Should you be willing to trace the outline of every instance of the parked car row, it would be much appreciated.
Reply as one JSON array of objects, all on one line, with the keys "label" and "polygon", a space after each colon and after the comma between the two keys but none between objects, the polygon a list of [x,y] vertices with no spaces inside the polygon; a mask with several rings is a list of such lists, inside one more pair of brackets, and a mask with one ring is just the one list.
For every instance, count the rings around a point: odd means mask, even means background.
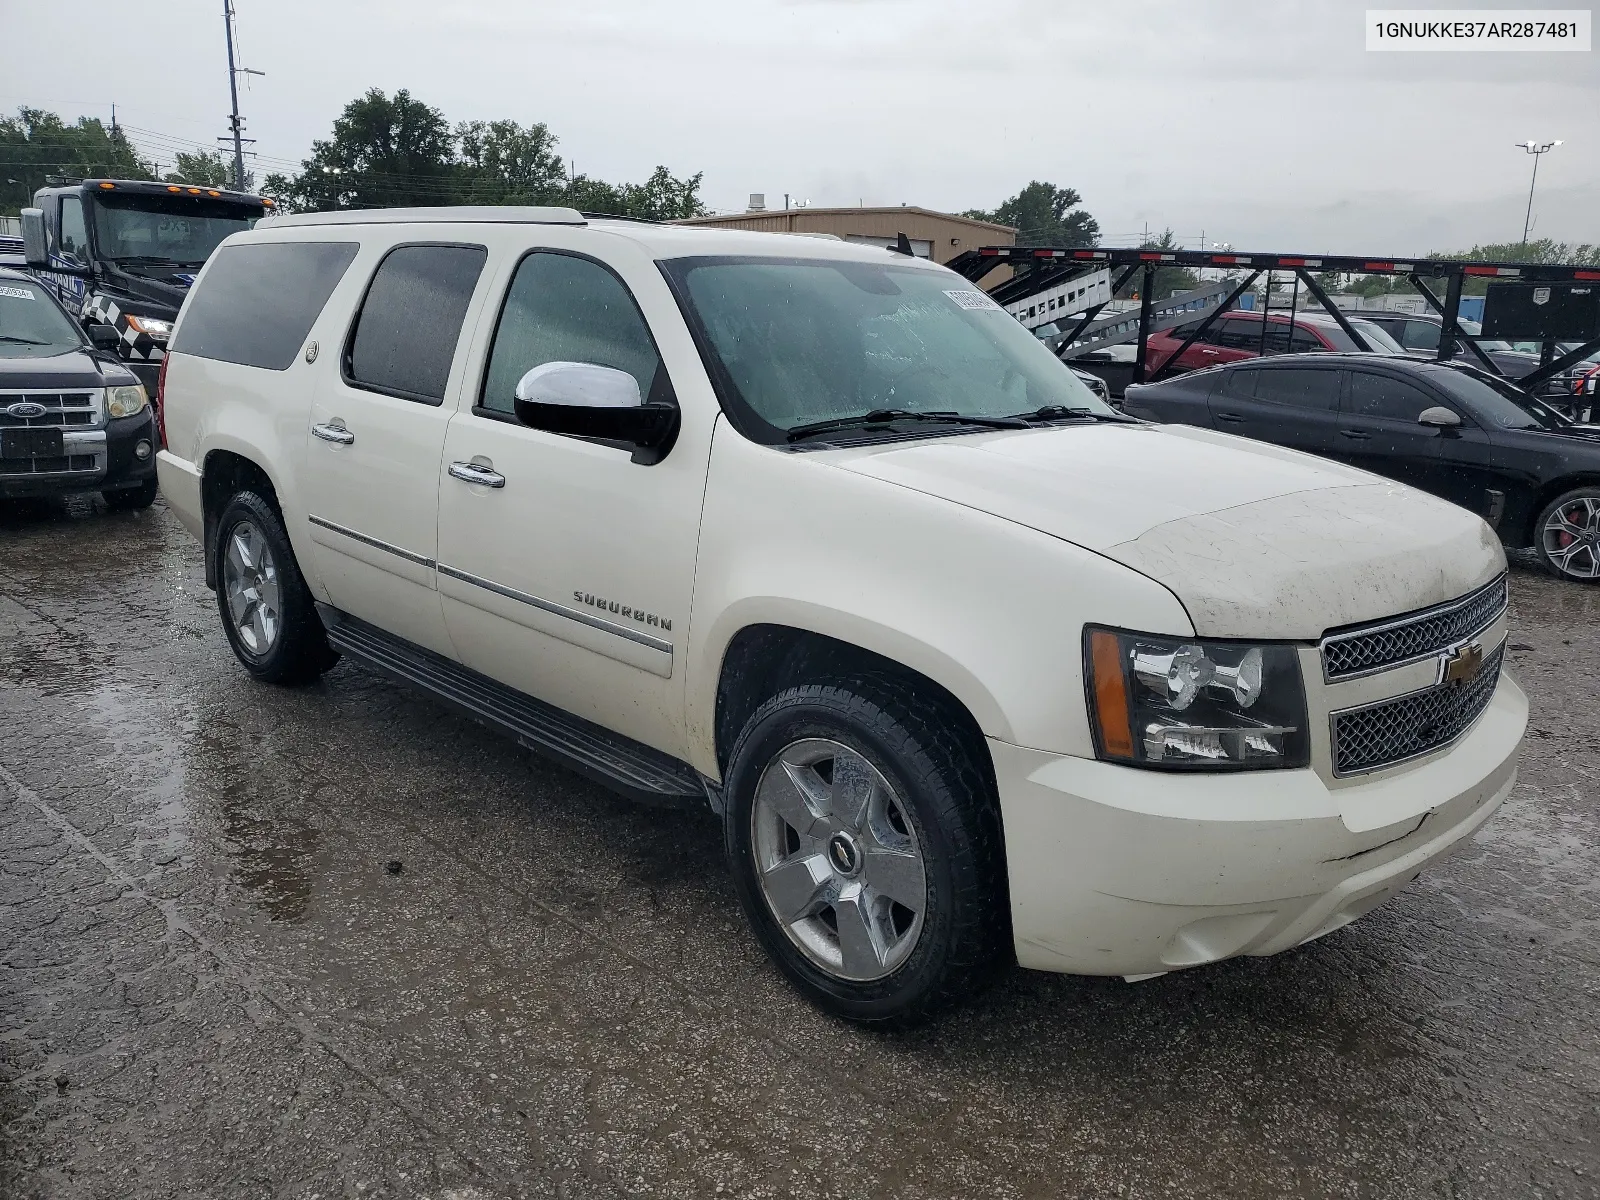
[{"label": "parked car row", "polygon": [[1552,569],[1565,578],[1587,583],[1600,582],[1600,428],[1580,424],[1501,378],[1461,362],[1438,363],[1401,356],[1310,354],[1226,365],[1127,389],[1123,403],[1126,412],[1154,421],[1183,423],[1233,433],[1342,462],[1441,496],[1485,518],[1508,547],[1535,546]]}]

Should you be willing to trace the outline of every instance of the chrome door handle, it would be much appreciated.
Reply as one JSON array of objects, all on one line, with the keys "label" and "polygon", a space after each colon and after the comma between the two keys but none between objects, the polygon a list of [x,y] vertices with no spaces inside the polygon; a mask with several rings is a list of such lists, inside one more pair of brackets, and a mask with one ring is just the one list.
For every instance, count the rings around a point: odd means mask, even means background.
[{"label": "chrome door handle", "polygon": [[505,487],[505,477],[491,468],[470,462],[452,462],[448,468],[448,475],[464,482],[498,489]]},{"label": "chrome door handle", "polygon": [[313,435],[322,440],[337,444],[346,445],[352,444],[355,439],[354,434],[343,426],[323,423],[311,425],[311,431]]}]

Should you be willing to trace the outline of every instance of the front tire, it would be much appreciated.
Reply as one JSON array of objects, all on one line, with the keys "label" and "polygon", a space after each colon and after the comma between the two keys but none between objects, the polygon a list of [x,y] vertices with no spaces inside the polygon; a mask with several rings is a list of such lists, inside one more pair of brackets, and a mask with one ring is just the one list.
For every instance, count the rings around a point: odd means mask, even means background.
[{"label": "front tire", "polygon": [[274,505],[252,491],[234,494],[220,516],[213,548],[217,600],[224,631],[237,658],[253,676],[266,682],[284,684],[310,683],[331,667],[338,657],[328,644],[311,595],[300,572],[283,523]]},{"label": "front tire", "polygon": [[153,476],[143,483],[127,488],[102,491],[102,497],[108,508],[113,511],[130,511],[146,509],[154,503],[158,493],[158,480]]},{"label": "front tire", "polygon": [[975,992],[1012,953],[999,822],[990,773],[937,710],[897,691],[864,696],[846,686],[810,685],[788,689],[766,702],[751,716],[732,750],[727,776],[726,847],[739,900],[760,942],[790,982],[820,1007],[839,1017],[870,1024],[909,1024]]},{"label": "front tire", "polygon": [[1535,545],[1546,568],[1561,578],[1585,584],[1600,584],[1600,488],[1582,486],[1556,498],[1539,514],[1535,527]]}]

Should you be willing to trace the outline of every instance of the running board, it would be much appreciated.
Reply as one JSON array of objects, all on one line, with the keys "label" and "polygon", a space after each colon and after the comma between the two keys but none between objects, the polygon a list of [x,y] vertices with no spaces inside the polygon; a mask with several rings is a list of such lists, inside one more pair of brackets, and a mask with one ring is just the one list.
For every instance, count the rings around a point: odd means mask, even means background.
[{"label": "running board", "polygon": [[686,763],[519,692],[481,674],[320,602],[316,607],[331,645],[342,653],[428,693],[481,724],[514,737],[518,743],[630,799],[649,804],[676,806],[710,799],[700,775]]}]

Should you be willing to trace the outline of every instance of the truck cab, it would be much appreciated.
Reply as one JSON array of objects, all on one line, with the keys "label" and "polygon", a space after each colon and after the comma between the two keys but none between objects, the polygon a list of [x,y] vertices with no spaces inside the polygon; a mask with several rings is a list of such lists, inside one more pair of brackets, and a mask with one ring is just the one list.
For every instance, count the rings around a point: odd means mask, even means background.
[{"label": "truck cab", "polygon": [[72,185],[40,189],[23,217],[26,266],[85,328],[95,324],[111,325],[119,334],[116,354],[154,396],[161,361],[173,323],[196,274],[222,239],[250,228],[273,209],[273,200],[248,194],[185,184],[90,178]]}]

